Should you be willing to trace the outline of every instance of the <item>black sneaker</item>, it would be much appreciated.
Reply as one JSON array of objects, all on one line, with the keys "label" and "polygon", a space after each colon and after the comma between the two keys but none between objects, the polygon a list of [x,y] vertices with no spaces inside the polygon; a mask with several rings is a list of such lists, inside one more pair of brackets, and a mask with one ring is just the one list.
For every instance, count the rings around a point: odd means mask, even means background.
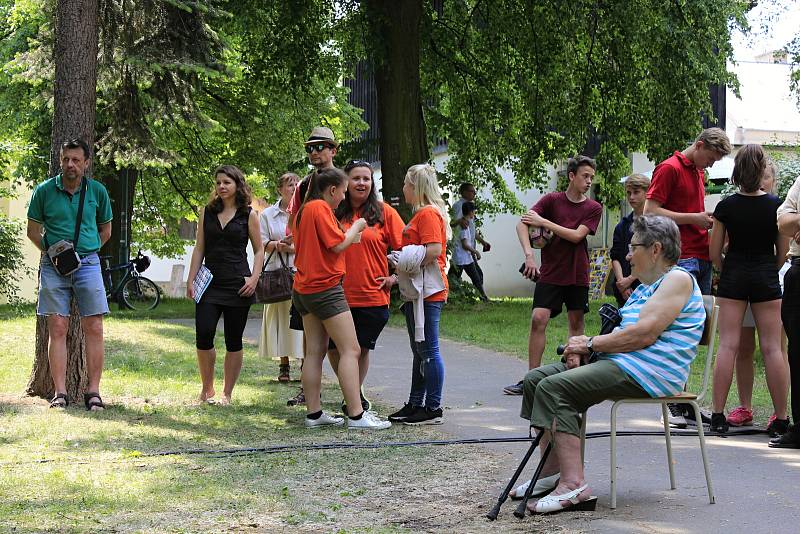
[{"label": "black sneaker", "polygon": [[682,407],[685,405],[674,403],[667,403],[668,412],[668,422],[670,426],[678,428],[686,428],[688,423],[686,418],[685,413]]},{"label": "black sneaker", "polygon": [[388,416],[388,420],[395,422],[402,422],[408,417],[412,415],[416,412],[417,408],[409,403],[405,403],[403,407],[399,410],[393,413]]},{"label": "black sneaker", "polygon": [[[694,410],[690,404],[679,404],[684,413],[684,417],[688,426],[697,426],[695,419]],[[700,413],[702,424],[706,425],[710,425],[711,421],[711,417],[710,413],[700,409]]]},{"label": "black sneaker", "polygon": [[723,434],[727,433],[729,429],[729,425],[725,416],[724,413],[712,413],[711,417],[710,426],[710,431],[716,433]]},{"label": "black sneaker", "polygon": [[523,381],[519,381],[518,383],[507,386],[503,388],[503,393],[507,395],[523,395]]},{"label": "black sneaker", "polygon": [[789,419],[777,419],[774,414],[770,419],[766,429],[767,432],[771,438],[775,438],[781,436],[789,431]]},{"label": "black sneaker", "polygon": [[790,425],[788,430],[784,434],[769,441],[769,448],[785,448],[800,449],[800,427],[796,425]]},{"label": "black sneaker", "polygon": [[443,420],[442,421],[443,412],[441,407],[435,410],[430,410],[426,408],[418,407],[413,414],[405,418],[402,422],[407,425],[411,425],[415,426],[420,425],[437,425],[442,424]]}]

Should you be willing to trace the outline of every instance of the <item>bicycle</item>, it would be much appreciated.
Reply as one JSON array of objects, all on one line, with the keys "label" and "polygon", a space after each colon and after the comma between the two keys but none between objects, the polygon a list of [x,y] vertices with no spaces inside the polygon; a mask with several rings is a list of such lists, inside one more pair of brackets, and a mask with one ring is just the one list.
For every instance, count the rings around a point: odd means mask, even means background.
[{"label": "bicycle", "polygon": [[[111,256],[100,256],[103,279],[106,290],[106,297],[117,301],[121,305],[133,310],[143,311],[152,310],[159,304],[161,295],[158,287],[152,280],[139,275],[150,266],[150,259],[139,251],[137,257],[125,263],[113,266],[110,265]],[[113,283],[111,273],[115,271],[124,271],[116,284]]]}]

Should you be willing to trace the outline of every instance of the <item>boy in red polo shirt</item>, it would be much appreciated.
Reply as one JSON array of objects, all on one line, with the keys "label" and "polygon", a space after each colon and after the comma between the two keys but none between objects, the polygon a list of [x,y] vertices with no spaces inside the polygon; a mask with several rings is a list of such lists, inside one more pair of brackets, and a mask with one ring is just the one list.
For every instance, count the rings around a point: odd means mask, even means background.
[{"label": "boy in red polo shirt", "polygon": [[[677,265],[684,268],[696,277],[701,291],[705,296],[711,293],[712,266],[710,259],[708,229],[713,225],[713,218],[705,209],[704,170],[731,152],[730,140],[721,128],[710,128],[702,131],[693,143],[681,152],[675,151],[673,155],[659,164],[654,170],[644,209],[644,214],[661,215],[673,219],[678,225],[681,238],[681,255]],[[682,429],[689,424],[696,424],[691,407],[687,404],[669,404],[669,423]]]}]

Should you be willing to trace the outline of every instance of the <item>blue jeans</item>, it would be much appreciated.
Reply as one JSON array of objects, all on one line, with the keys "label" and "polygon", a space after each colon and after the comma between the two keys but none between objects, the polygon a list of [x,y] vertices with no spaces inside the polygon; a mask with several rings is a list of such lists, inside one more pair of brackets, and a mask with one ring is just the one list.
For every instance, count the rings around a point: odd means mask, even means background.
[{"label": "blue jeans", "polygon": [[712,265],[710,261],[694,258],[678,259],[677,265],[685,269],[694,276],[703,295],[711,295]]},{"label": "blue jeans", "polygon": [[94,253],[81,259],[81,267],[75,272],[67,276],[60,275],[56,270],[47,254],[43,254],[40,264],[39,292],[38,297],[37,314],[42,316],[57,315],[69,317],[70,313],[70,298],[74,294],[81,317],[108,314],[109,310],[98,254]]},{"label": "blue jeans", "polygon": [[422,406],[430,410],[441,408],[445,370],[439,347],[439,326],[441,311],[445,302],[424,302],[425,319],[424,328],[425,341],[415,342],[414,312],[412,303],[405,303],[402,308],[404,312],[413,356],[411,391],[409,397],[409,403],[413,406]]}]

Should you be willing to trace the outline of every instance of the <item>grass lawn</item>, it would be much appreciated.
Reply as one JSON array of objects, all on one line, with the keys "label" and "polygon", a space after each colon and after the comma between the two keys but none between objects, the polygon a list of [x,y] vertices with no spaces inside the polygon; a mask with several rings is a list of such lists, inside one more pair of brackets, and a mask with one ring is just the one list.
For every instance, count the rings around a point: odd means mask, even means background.
[{"label": "grass lawn", "polygon": [[[485,484],[496,468],[487,450],[468,447],[418,447],[285,452],[277,454],[185,454],[151,456],[163,451],[210,450],[335,442],[356,443],[442,439],[437,429],[396,426],[380,433],[357,433],[338,428],[308,431],[301,427],[304,409],[287,407],[284,401],[296,391],[297,384],[283,385],[274,380],[276,365],[253,356],[257,347],[246,345],[245,365],[230,407],[194,403],[200,385],[195,363],[193,329],[163,319],[187,314],[184,302],[168,302],[143,319],[114,311],[106,322],[107,356],[102,392],[110,407],[102,413],[87,413],[81,405],[72,405],[65,411],[49,410],[45,401],[22,396],[30,370],[34,344],[34,317],[10,317],[6,309],[0,322],[0,504],[0,531],[10,532],[403,532],[449,528],[471,531],[473,522],[482,522]],[[327,409],[338,411],[339,388],[327,384],[324,394]],[[221,387],[221,360],[218,364],[218,392]],[[452,469],[460,461],[470,469]],[[446,488],[461,487],[452,495]]]},{"label": "grass lawn", "polygon": [[[446,304],[441,316],[440,333],[443,337],[514,355],[527,362],[527,345],[532,299],[528,298],[493,299],[489,304],[482,303],[467,305]],[[763,361],[757,348],[753,403],[756,421],[766,424],[767,419],[773,412],[772,404],[766,384]],[[561,358],[556,354],[556,347],[568,339],[567,315],[563,312],[549,323],[547,333],[547,343],[542,363],[554,362]],[[689,385],[689,391],[699,392],[705,363],[706,347],[700,347],[698,356],[693,365]],[[612,297],[606,300],[590,302],[590,311],[585,317],[587,334],[597,334],[600,328],[600,319],[597,311],[604,301],[616,305]],[[735,378],[726,404],[729,410],[738,405]],[[405,328],[404,318],[400,313],[392,314],[390,325]],[[711,390],[710,384],[705,404],[710,410]]]}]

